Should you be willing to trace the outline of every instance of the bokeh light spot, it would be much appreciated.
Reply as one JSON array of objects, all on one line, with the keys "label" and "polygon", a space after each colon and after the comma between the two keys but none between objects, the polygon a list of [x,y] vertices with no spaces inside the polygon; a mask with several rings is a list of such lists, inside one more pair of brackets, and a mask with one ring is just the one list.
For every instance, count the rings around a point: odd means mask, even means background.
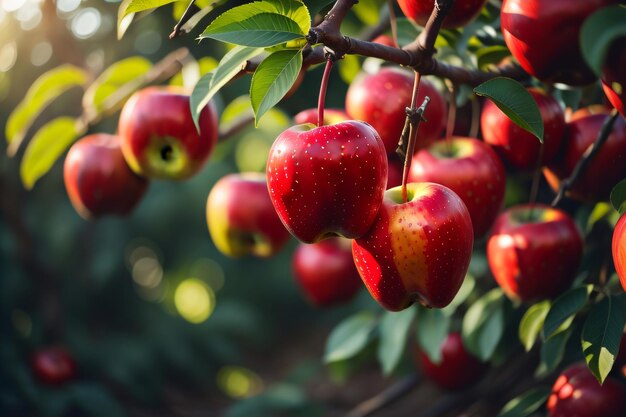
[{"label": "bokeh light spot", "polygon": [[2,0],[2,1],[1,5],[4,10],[8,12],[12,12],[16,11],[22,7],[26,4],[26,0]]},{"label": "bokeh light spot", "polygon": [[212,289],[204,282],[196,278],[188,278],[180,283],[177,287],[174,294],[174,301],[176,309],[183,318],[191,323],[198,324],[203,322],[209,318],[213,311],[215,306],[215,295]]},{"label": "bokeh light spot", "polygon": [[49,42],[45,41],[37,44],[32,48],[31,55],[30,59],[32,64],[35,66],[41,66],[47,63],[52,56],[53,50],[52,46]]},{"label": "bokeh light spot", "polygon": [[0,47],[0,72],[6,72],[10,70],[14,65],[16,61],[17,57],[17,46],[15,42],[8,42]]},{"label": "bokeh light spot", "polygon": [[85,39],[94,35],[99,29],[101,22],[101,16],[99,11],[94,8],[86,8],[77,13],[72,20],[71,27],[72,33],[78,38]]},{"label": "bokeh light spot", "polygon": [[77,9],[80,5],[81,4],[81,0],[57,0],[57,2],[56,6],[58,11],[62,13],[70,13]]},{"label": "bokeh light spot", "polygon": [[250,370],[242,367],[230,366],[225,366],[218,371],[217,379],[218,385],[224,393],[233,398],[245,398],[259,393],[262,389],[263,385],[259,376]]}]

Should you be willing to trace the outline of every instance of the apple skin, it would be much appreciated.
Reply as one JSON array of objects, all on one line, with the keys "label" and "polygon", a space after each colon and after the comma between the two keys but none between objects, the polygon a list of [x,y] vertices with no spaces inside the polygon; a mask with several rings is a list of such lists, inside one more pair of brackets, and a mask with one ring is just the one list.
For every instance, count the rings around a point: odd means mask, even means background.
[{"label": "apple skin", "polygon": [[[342,109],[324,109],[324,125],[336,124],[343,121],[350,120],[350,118],[346,112]],[[307,109],[300,112],[294,116],[294,122],[297,124],[303,124],[308,123],[312,124],[317,125],[318,119],[318,108],[310,108],[312,109]]]},{"label": "apple skin", "polygon": [[442,308],[450,303],[458,291],[464,279],[470,261],[474,238],[470,215],[461,199],[447,187],[432,183],[408,183],[407,188],[408,201],[403,204],[401,186],[385,191],[385,199],[374,224],[366,235],[353,241],[353,258],[362,279],[373,298],[386,309],[399,312],[417,301],[429,307]]},{"label": "apple skin", "polygon": [[418,361],[424,374],[432,381],[442,388],[449,390],[456,390],[464,388],[478,381],[484,374],[488,367],[487,364],[482,362],[478,359],[470,354],[464,347],[461,335],[456,332],[451,332],[445,339],[441,347],[441,361],[438,365],[431,361],[427,354],[422,351],[418,351]]},{"label": "apple skin", "polygon": [[306,243],[314,243],[328,237],[337,235],[349,238],[356,238],[365,234],[373,223],[382,202],[387,180],[388,166],[384,145],[375,130],[368,124],[357,121],[345,121],[337,124],[316,127],[312,124],[297,125],[286,130],[279,135],[269,152],[267,167],[268,186],[274,207],[284,225],[296,238]]},{"label": "apple skin", "polygon": [[219,251],[225,255],[232,257],[238,257],[246,255],[254,255],[260,257],[268,257],[277,253],[289,239],[290,235],[278,217],[269,196],[265,175],[258,173],[229,174],[219,180],[212,189],[207,199],[206,214],[208,227],[212,240]]},{"label": "apple skin", "polygon": [[583,240],[574,222],[566,212],[541,204],[525,204],[512,207],[506,210],[497,218],[487,244],[487,257],[491,271],[499,285],[509,298],[525,302],[558,296],[569,286],[575,277],[582,253]]},{"label": "apple skin", "polygon": [[[406,118],[405,110],[411,103],[414,79],[413,73],[399,68],[387,67],[372,75],[362,73],[351,83],[346,96],[346,111],[352,118],[364,121],[372,125],[379,134],[384,143],[388,153],[395,153]],[[420,123],[416,144],[416,148],[422,148],[427,146],[439,137],[445,125],[447,112],[445,102],[442,96],[432,84],[422,77],[420,84],[417,100],[419,106],[427,95],[431,99],[425,112],[426,122]]]},{"label": "apple skin", "polygon": [[607,54],[607,60],[602,68],[602,75],[601,79],[603,89],[608,99],[615,108],[620,112],[622,116],[626,117],[626,112],[624,104],[626,100],[626,73],[623,68],[626,68],[626,37],[621,37],[612,43]]},{"label": "apple skin", "polygon": [[134,94],[123,107],[119,120],[119,134],[122,140],[122,150],[127,162],[133,171],[142,176],[151,178],[179,180],[188,178],[199,172],[209,157],[218,139],[218,125],[217,112],[212,101],[202,110],[199,118],[200,134],[198,134],[191,115],[189,96],[182,89],[171,87],[148,87]]},{"label": "apple skin", "polygon": [[552,388],[552,392],[547,403],[547,408],[550,417],[622,417],[626,415],[626,386],[618,380],[610,376],[605,379],[603,385],[599,384],[585,363],[579,363],[570,366],[563,371],[556,380]]},{"label": "apple skin", "polygon": [[504,167],[500,159],[490,147],[478,139],[454,137],[450,139],[451,155],[446,141],[435,142],[429,148],[420,150],[412,159],[409,177],[409,182],[432,182],[444,185],[456,193],[464,202],[471,216],[475,237],[480,237],[488,231],[502,207],[504,199],[506,183],[506,176]]},{"label": "apple skin", "polygon": [[597,78],[585,63],[580,50],[579,35],[582,24],[587,17],[600,8],[619,2],[614,0],[504,0],[501,10],[501,27],[505,42],[512,54],[527,72],[542,81],[550,83],[557,82],[577,86],[589,84]]},{"label": "apple skin", "polygon": [[[612,188],[621,180],[626,177],[626,119],[618,117],[608,138],[599,151],[590,162],[569,191],[567,195],[575,200],[595,202],[608,199]],[[586,149],[595,142],[603,124],[608,115],[604,114],[587,114],[586,110],[579,111],[573,114],[571,120],[566,126],[566,132],[563,140],[565,144],[558,159],[544,169],[544,175],[551,187],[556,191],[559,187],[562,180],[570,176]]]},{"label": "apple skin", "polygon": [[615,226],[612,239],[612,251],[613,259],[616,271],[620,279],[621,284],[625,292],[626,290],[626,215],[622,215]]},{"label": "apple skin", "polygon": [[[493,147],[499,155],[517,169],[531,170],[535,168],[540,154],[541,144],[537,138],[514,123],[490,100],[486,100],[481,115],[481,127],[484,141]],[[538,106],[544,125],[544,152],[541,165],[551,162],[558,153],[565,130],[565,117],[563,109],[553,97],[540,90],[532,88],[528,90]]]},{"label": "apple skin", "polygon": [[75,378],[77,373],[77,367],[75,361],[67,350],[61,347],[50,347],[36,351],[32,357],[31,361],[31,365],[33,372],[39,381],[48,385],[61,385]]},{"label": "apple skin", "polygon": [[296,280],[307,299],[314,305],[319,307],[342,303],[351,299],[363,286],[353,261],[350,240],[342,238],[331,238],[314,244],[299,244],[294,253],[292,266]]},{"label": "apple skin", "polygon": [[[442,28],[458,28],[466,25],[478,15],[486,2],[486,0],[455,0],[454,4],[442,24]],[[406,17],[423,27],[425,26],[431,14],[434,7],[434,0],[398,0],[399,5]]]},{"label": "apple skin", "polygon": [[65,159],[64,166],[64,184],[71,202],[76,211],[85,219],[91,219],[109,214],[122,216],[127,214],[133,209],[143,196],[148,184],[147,180],[134,174],[126,163],[120,148],[120,140],[118,136],[100,133],[86,136],[76,142],[70,149]]}]

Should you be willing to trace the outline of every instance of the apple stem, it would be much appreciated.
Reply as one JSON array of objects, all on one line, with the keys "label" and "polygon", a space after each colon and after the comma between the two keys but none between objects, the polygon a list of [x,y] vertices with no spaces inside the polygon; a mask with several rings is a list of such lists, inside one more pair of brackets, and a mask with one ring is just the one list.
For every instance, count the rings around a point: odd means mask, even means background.
[{"label": "apple stem", "polygon": [[446,84],[448,88],[449,94],[449,103],[448,116],[446,130],[446,146],[448,154],[452,156],[452,137],[454,133],[454,129],[456,118],[457,109],[456,102],[456,85],[449,80],[446,80]]},{"label": "apple stem", "polygon": [[611,116],[606,118],[602,127],[594,143],[586,149],[580,160],[577,163],[572,173],[569,177],[562,181],[557,194],[551,204],[552,207],[556,207],[565,195],[565,194],[574,184],[576,182],[587,166],[599,151],[610,135],[614,124],[619,115],[616,109],[612,109]]},{"label": "apple stem", "polygon": [[395,47],[399,48],[397,28],[397,21],[394,8],[394,4],[393,0],[387,0],[389,16],[390,25],[391,29],[393,42]]},{"label": "apple stem", "polygon": [[[421,77],[420,73],[415,71],[414,83],[410,109],[409,107],[406,110],[407,117],[400,141],[399,151],[405,151],[404,158],[404,166],[402,180],[402,199],[405,204],[408,198],[407,191],[407,184],[408,176],[417,138],[417,133],[420,123],[423,119],[423,114],[431,98],[425,97],[424,101],[420,107],[416,109],[416,105]],[[403,148],[406,142],[406,149]]]},{"label": "apple stem", "polygon": [[318,103],[318,121],[317,126],[319,127],[324,125],[324,117],[325,99],[329,80],[331,71],[335,60],[335,55],[330,50],[326,50],[326,64],[323,75],[321,83],[319,96]]}]

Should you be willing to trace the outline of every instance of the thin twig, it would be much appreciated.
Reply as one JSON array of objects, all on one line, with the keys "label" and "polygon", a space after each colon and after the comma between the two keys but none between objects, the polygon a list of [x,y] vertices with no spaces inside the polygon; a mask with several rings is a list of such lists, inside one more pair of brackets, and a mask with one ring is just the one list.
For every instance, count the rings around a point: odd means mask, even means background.
[{"label": "thin twig", "polygon": [[552,207],[556,207],[565,195],[573,186],[578,179],[609,137],[614,124],[619,114],[616,109],[613,109],[611,116],[606,118],[595,142],[590,146],[586,150],[581,158],[578,162],[570,176],[561,182],[558,192],[551,204]]},{"label": "thin twig", "polygon": [[173,39],[179,36],[182,32],[182,28],[184,24],[192,18],[195,14],[201,10],[196,4],[195,6],[195,0],[190,0],[188,5],[180,19],[176,24],[173,29],[169,36],[169,39]]},{"label": "thin twig", "polygon": [[421,379],[420,375],[416,373],[413,373],[394,384],[375,396],[359,404],[346,415],[346,417],[365,417],[370,415],[383,408],[392,402],[396,401],[410,392],[418,385]]},{"label": "thin twig", "polygon": [[389,20],[391,28],[393,43],[396,48],[399,47],[398,38],[397,25],[397,21],[394,9],[394,1],[392,0],[387,0],[388,10],[389,16]]}]

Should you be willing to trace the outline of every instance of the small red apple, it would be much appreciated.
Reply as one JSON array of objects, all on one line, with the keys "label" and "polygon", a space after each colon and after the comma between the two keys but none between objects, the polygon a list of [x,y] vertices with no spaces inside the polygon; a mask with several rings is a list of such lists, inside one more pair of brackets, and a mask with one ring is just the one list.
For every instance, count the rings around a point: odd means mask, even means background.
[{"label": "small red apple", "polygon": [[586,18],[602,7],[618,3],[618,0],[504,0],[501,10],[501,26],[504,39],[511,53],[528,73],[543,81],[552,83],[557,82],[572,85],[584,85],[593,82],[596,78],[584,61],[579,47],[579,35],[581,27]]},{"label": "small red apple", "polygon": [[[478,15],[486,2],[486,0],[455,0],[451,9],[443,22],[442,28],[458,28],[466,25]],[[405,16],[416,23],[421,26],[425,26],[433,10],[435,2],[434,0],[398,0],[398,3]]]},{"label": "small red apple", "polygon": [[128,166],[121,151],[119,137],[107,134],[93,134],[85,137],[76,142],[69,150],[64,163],[64,183],[72,205],[83,218],[89,219],[109,214],[118,215],[126,215],[132,210],[142,197],[148,185],[147,180],[134,174]]},{"label": "small red apple", "polygon": [[69,381],[76,377],[77,367],[75,362],[71,355],[66,349],[59,347],[51,347],[39,350],[34,353],[31,364],[34,373],[39,380],[44,383],[50,385],[60,385]]},{"label": "small red apple", "polygon": [[[534,169],[537,165],[541,147],[539,140],[534,136],[521,128],[511,121],[491,100],[486,100],[481,115],[481,127],[484,141],[490,145],[507,161],[517,169]],[[544,125],[544,147],[542,165],[551,162],[558,152],[565,129],[565,118],[563,109],[553,97],[538,89],[532,88],[528,90],[533,97],[539,109]]]},{"label": "small red apple", "polygon": [[449,142],[437,141],[425,149],[420,150],[413,158],[409,178],[410,182],[432,182],[444,185],[456,193],[464,202],[471,216],[475,238],[481,236],[488,231],[502,207],[505,192],[506,180],[505,171],[501,161],[491,148],[483,142],[478,139],[454,137]]},{"label": "small red apple", "polygon": [[278,136],[270,151],[267,166],[268,185],[272,202],[285,227],[297,238],[306,243],[313,243],[328,237],[338,235],[349,238],[355,238],[364,235],[373,223],[382,201],[388,174],[387,158],[383,143],[374,129],[368,124],[356,121],[346,121],[337,124],[316,127],[312,124],[297,125],[286,130]]},{"label": "small red apple", "polygon": [[[375,74],[360,74],[349,87],[346,97],[346,111],[352,118],[364,121],[373,126],[380,136],[388,153],[395,153],[402,132],[406,117],[405,110],[411,103],[414,79],[413,73],[397,68],[385,67]],[[423,78],[421,79],[417,100],[419,106],[427,95],[431,98],[424,115],[427,121],[420,123],[417,136],[416,148],[424,148],[439,137],[446,123],[446,110],[445,101],[441,95],[430,82]]]},{"label": "small red apple", "polygon": [[624,104],[626,100],[626,73],[623,68],[626,68],[626,37],[621,37],[612,43],[607,54],[607,60],[602,69],[602,75],[601,79],[604,92],[611,103],[625,118],[626,116],[626,110]]},{"label": "small red apple", "polygon": [[362,286],[360,278],[353,261],[350,240],[342,238],[332,238],[313,244],[299,244],[295,251],[292,264],[295,277],[304,294],[311,303],[317,306],[325,306],[344,302],[352,298]]},{"label": "small red apple", "polygon": [[[344,110],[340,109],[324,109],[324,125],[332,124],[336,124],[343,121],[350,120],[350,118]],[[300,112],[294,116],[294,122],[297,124],[302,124],[309,123],[317,125],[318,119],[318,108],[310,108],[312,109],[307,109]]]},{"label": "small red apple", "polygon": [[[583,201],[594,201],[607,200],[613,187],[621,180],[626,177],[626,119],[618,117],[607,140],[587,166],[568,193],[571,198]],[[561,151],[561,155],[544,169],[544,174],[551,187],[556,191],[559,187],[562,180],[570,176],[587,148],[594,143],[608,115],[604,114],[588,114],[591,110],[584,110],[575,112],[567,126],[564,138],[564,147]]]},{"label": "small red apple", "polygon": [[584,362],[572,365],[563,371],[556,380],[552,388],[552,392],[547,403],[547,407],[550,417],[626,417],[626,386],[615,378],[608,376],[601,386]]},{"label": "small red apple", "polygon": [[487,244],[487,256],[490,268],[498,284],[510,298],[525,301],[554,297],[562,293],[572,282],[581,259],[583,244],[582,237],[571,217],[563,211],[540,204],[524,204],[507,209],[497,218]]},{"label": "small red apple", "polygon": [[269,196],[265,175],[258,173],[247,173],[245,174],[230,174],[220,179],[214,186],[209,194],[207,202],[206,213],[208,228],[214,243],[220,252],[228,256],[237,257],[250,254],[262,257],[272,256],[282,248],[290,236],[278,217]]},{"label": "small red apple", "polygon": [[621,284],[625,292],[626,290],[626,214],[621,216],[616,225],[613,233],[612,242],[612,251],[613,259],[616,271],[620,279]]},{"label": "small red apple", "polygon": [[216,143],[218,136],[218,128],[217,113],[213,102],[209,102],[200,115],[199,122],[200,134],[196,129],[191,115],[189,97],[180,89],[172,87],[148,87],[134,94],[124,106],[119,119],[119,134],[122,140],[122,150],[129,166],[138,174],[146,177],[164,179],[185,179],[195,174],[203,167]]},{"label": "small red apple", "polygon": [[373,298],[388,310],[397,311],[407,308],[416,301],[430,307],[442,308],[450,303],[460,288],[468,268],[473,246],[473,230],[470,216],[464,203],[453,191],[442,185],[431,183],[408,183],[407,188],[407,202],[403,202],[401,186],[386,191],[384,200],[374,224],[366,235],[353,241],[353,257],[360,275]]},{"label": "small red apple", "polygon": [[441,347],[441,362],[437,364],[432,362],[426,353],[422,351],[418,351],[418,360],[425,375],[431,380],[444,389],[455,390],[464,388],[478,381],[483,375],[487,369],[487,365],[469,353],[464,347],[461,335],[456,332],[448,334]]}]

